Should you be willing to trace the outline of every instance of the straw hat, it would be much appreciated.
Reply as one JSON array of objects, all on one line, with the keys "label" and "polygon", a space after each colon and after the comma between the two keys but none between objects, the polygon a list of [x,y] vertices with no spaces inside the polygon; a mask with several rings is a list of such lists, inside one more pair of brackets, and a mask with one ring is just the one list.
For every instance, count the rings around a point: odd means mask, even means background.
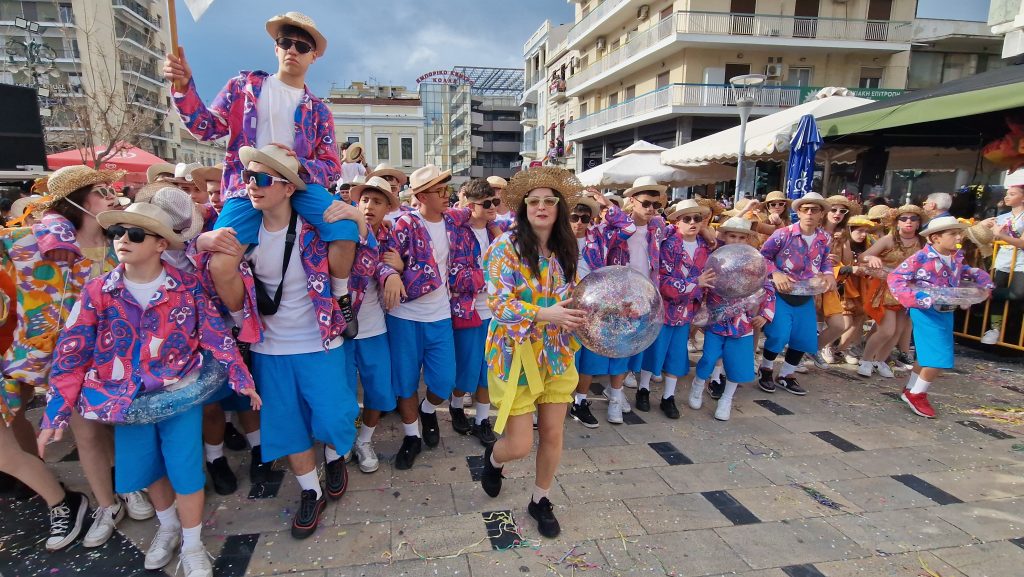
[{"label": "straw hat", "polygon": [[169,215],[171,228],[178,234],[184,242],[188,242],[199,235],[203,231],[205,220],[197,204],[192,199],[190,195],[181,189],[162,183],[153,183],[142,187],[136,194],[135,204],[154,204],[163,210]]},{"label": "straw hat", "polygon": [[362,143],[358,142],[354,142],[344,151],[344,162],[350,163],[358,161],[359,157],[363,155],[364,151],[364,147]]},{"label": "straw hat", "polygon": [[803,204],[815,204],[822,207],[823,211],[827,211],[829,209],[830,203],[817,192],[810,192],[792,202],[792,207],[794,211],[798,211]]},{"label": "straw hat", "polygon": [[572,172],[560,168],[543,166],[521,171],[515,174],[509,182],[507,187],[501,192],[502,200],[512,210],[517,212],[523,203],[523,199],[532,191],[539,188],[549,188],[558,192],[563,196],[568,209],[571,210],[581,198],[583,186]]},{"label": "straw hat", "polygon": [[268,33],[275,41],[279,36],[280,29],[285,25],[290,25],[301,29],[309,33],[313,38],[315,43],[314,52],[318,57],[324,56],[327,44],[327,40],[317,28],[313,19],[299,12],[290,11],[284,14],[275,16],[268,20],[266,24],[266,29]]},{"label": "straw hat", "polygon": [[642,192],[655,192],[660,195],[664,195],[669,187],[658,183],[653,177],[643,176],[635,180],[632,187],[626,189],[623,195],[626,199]]},{"label": "straw hat", "polygon": [[30,188],[30,193],[40,195],[48,193],[48,176],[44,176],[34,180]]},{"label": "straw hat", "polygon": [[191,172],[191,179],[200,190],[205,191],[206,187],[208,181],[212,181],[221,182],[223,174],[223,164],[218,164],[212,167],[204,166],[196,168]]},{"label": "straw hat", "polygon": [[365,183],[356,184],[351,187],[349,191],[351,202],[358,203],[361,195],[364,191],[369,190],[375,191],[384,194],[388,201],[390,207],[393,209],[399,207],[399,200],[397,196],[392,193],[390,183],[380,176],[373,175],[369,177]]},{"label": "straw hat", "polygon": [[171,163],[157,163],[147,168],[147,182],[150,183],[154,182],[161,176],[167,176],[174,177],[175,169],[175,164]]},{"label": "straw hat", "polygon": [[404,186],[408,181],[408,176],[402,171],[393,167],[387,163],[380,163],[366,176],[371,177],[376,176],[381,177],[390,176],[395,178],[398,180],[399,186]]},{"label": "straw hat", "polygon": [[11,219],[17,219],[36,207],[32,206],[45,197],[38,194],[34,194],[29,196],[16,199],[12,204],[10,211]]},{"label": "straw hat", "polygon": [[695,199],[686,199],[679,202],[671,208],[671,211],[668,215],[668,219],[671,221],[679,218],[686,214],[692,214],[696,213],[701,214],[702,217],[705,217],[711,213],[710,209],[704,206],[701,206]]},{"label": "straw hat", "polygon": [[183,239],[173,230],[171,216],[157,205],[148,203],[136,203],[123,210],[104,211],[98,214],[96,218],[102,228],[106,229],[113,225],[122,224],[141,227],[167,240],[171,249],[180,249],[184,247]]},{"label": "straw hat", "polygon": [[508,181],[501,177],[492,175],[486,178],[487,182],[497,191],[500,189],[505,189],[508,185]]},{"label": "straw hat", "polygon": [[428,189],[438,184],[447,183],[451,180],[452,174],[451,170],[442,171],[436,166],[431,163],[414,171],[410,176],[409,181],[409,185],[411,189],[411,194],[415,195]]},{"label": "straw hat", "polygon": [[991,228],[981,223],[977,223],[967,228],[965,232],[965,237],[977,246],[982,255],[987,258],[992,256],[994,248],[994,234]]},{"label": "straw hat", "polygon": [[969,226],[961,222],[956,217],[950,216],[942,216],[930,220],[925,228],[918,233],[927,239],[930,235],[950,230],[965,230]]},{"label": "straw hat", "polygon": [[767,194],[763,202],[767,211],[767,204],[770,202],[781,201],[785,201],[787,209],[791,206],[792,200],[787,197],[782,191],[776,190],[777,191],[772,191]]},{"label": "straw hat", "polygon": [[82,165],[77,165],[60,168],[52,173],[49,177],[47,185],[49,190],[49,195],[39,203],[40,208],[46,209],[50,208],[73,192],[81,188],[97,184],[111,184],[122,179],[127,172],[122,170],[98,170]]},{"label": "straw hat", "polygon": [[840,205],[848,209],[851,217],[861,214],[861,208],[859,204],[853,202],[845,196],[841,194],[837,194],[826,198],[826,200],[830,206],[835,205]]},{"label": "straw hat", "polygon": [[879,222],[883,221],[888,216],[890,209],[888,206],[883,204],[884,205],[876,205],[871,207],[868,211],[866,217],[868,219]]},{"label": "straw hat", "polygon": [[576,204],[583,205],[589,207],[593,216],[600,216],[601,206],[591,195],[582,194],[578,200]]},{"label": "straw hat", "polygon": [[887,218],[894,223],[902,214],[915,214],[920,218],[922,223],[927,220],[927,213],[921,208],[912,204],[907,204],[895,209],[890,210]]},{"label": "straw hat", "polygon": [[612,193],[608,193],[603,196],[607,199],[612,203],[616,205],[617,207],[622,208],[624,203],[624,199],[620,196],[616,194]]},{"label": "straw hat", "polygon": [[857,215],[850,218],[847,223],[847,227],[851,229],[859,227],[866,227],[873,228],[878,226],[878,222],[872,220],[864,216]]},{"label": "straw hat", "polygon": [[720,232],[731,232],[749,235],[747,236],[755,234],[752,221],[737,217],[730,218],[722,224],[718,226],[717,230]]},{"label": "straw hat", "polygon": [[707,198],[696,199],[698,204],[707,208],[710,210],[712,215],[717,216],[726,211],[725,206],[721,203],[713,199]]},{"label": "straw hat", "polygon": [[244,167],[247,167],[249,163],[254,161],[264,165],[278,173],[296,187],[297,190],[306,190],[306,185],[298,175],[299,167],[299,161],[293,156],[289,155],[287,151],[275,145],[271,144],[258,149],[248,146],[242,147],[239,151],[239,157]]}]

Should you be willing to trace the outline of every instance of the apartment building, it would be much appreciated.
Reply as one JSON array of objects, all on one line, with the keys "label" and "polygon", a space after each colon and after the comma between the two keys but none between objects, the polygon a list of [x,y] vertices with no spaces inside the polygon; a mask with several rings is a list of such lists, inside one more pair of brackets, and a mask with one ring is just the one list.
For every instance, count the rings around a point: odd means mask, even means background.
[{"label": "apartment building", "polygon": [[326,102],[334,118],[336,139],[340,142],[363,142],[367,162],[372,166],[381,163],[387,163],[409,174],[424,164],[425,119],[423,105],[418,94],[402,86],[379,85],[365,82],[352,82],[347,89],[332,88]]},{"label": "apartment building", "polygon": [[549,21],[545,21],[524,45],[524,90],[520,102],[522,106],[523,143],[521,148],[522,166],[551,165],[576,169],[575,148],[565,140],[565,126],[574,118],[575,107],[566,94],[566,80],[573,62],[568,46],[567,34],[573,24],[554,25]]}]

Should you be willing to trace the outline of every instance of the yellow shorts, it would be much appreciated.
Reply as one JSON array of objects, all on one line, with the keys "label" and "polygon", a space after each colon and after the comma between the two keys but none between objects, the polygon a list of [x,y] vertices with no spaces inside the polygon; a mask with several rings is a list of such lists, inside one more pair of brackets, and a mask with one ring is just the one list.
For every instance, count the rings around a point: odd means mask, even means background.
[{"label": "yellow shorts", "polygon": [[[517,389],[509,415],[514,416],[535,412],[537,404],[554,403],[571,403],[578,384],[578,373],[576,367],[572,363],[562,375],[549,375],[542,368],[541,372],[544,384],[542,389],[538,394],[534,394],[529,386],[525,384],[525,376],[521,379],[522,385],[516,385]],[[488,386],[491,402],[497,410],[501,410],[509,384],[499,379],[496,373],[488,371]]]}]

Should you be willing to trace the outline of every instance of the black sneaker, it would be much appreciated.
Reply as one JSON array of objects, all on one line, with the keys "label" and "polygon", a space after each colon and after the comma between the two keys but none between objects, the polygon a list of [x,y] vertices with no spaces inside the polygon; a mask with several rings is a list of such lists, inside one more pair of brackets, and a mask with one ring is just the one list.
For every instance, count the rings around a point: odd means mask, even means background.
[{"label": "black sneaker", "polygon": [[785,377],[780,377],[777,382],[778,386],[790,393],[799,396],[803,396],[807,394],[807,391],[799,385],[796,379],[793,375]]},{"label": "black sneaker", "polygon": [[305,539],[314,533],[318,526],[321,516],[324,511],[326,504],[326,497],[323,495],[318,499],[314,490],[303,490],[301,493],[299,508],[294,517],[291,532],[292,536],[297,539]]},{"label": "black sneaker", "polygon": [[712,380],[707,381],[706,390],[711,398],[714,400],[720,399],[724,392],[725,386],[725,377],[724,374],[716,381]]},{"label": "black sneaker", "polygon": [[635,408],[640,411],[646,412],[650,411],[650,400],[649,402],[650,389],[638,388],[635,397]]},{"label": "black sneaker", "polygon": [[401,447],[396,456],[395,461],[395,468],[401,470],[409,470],[413,465],[417,456],[422,451],[422,441],[420,437],[412,435],[406,435],[403,440]]},{"label": "black sneaker", "polygon": [[422,429],[423,441],[428,447],[433,448],[439,444],[440,437],[438,420],[436,413],[427,414],[420,409],[419,414],[422,425]]},{"label": "black sneaker", "polygon": [[569,415],[584,426],[588,428],[596,428],[599,426],[599,422],[593,415],[590,409],[591,403],[585,399],[578,403],[574,403],[570,406]]},{"label": "black sneaker", "polygon": [[450,407],[449,411],[451,417],[452,427],[455,432],[462,435],[466,435],[470,433],[471,427],[464,410],[465,409]]},{"label": "black sneaker", "polygon": [[497,439],[491,423],[487,418],[481,422],[472,426],[471,434],[479,439],[482,445],[486,447],[494,444]]},{"label": "black sneaker", "polygon": [[763,392],[770,393],[774,393],[776,389],[776,385],[773,377],[773,373],[772,369],[761,368],[759,371],[758,385]]},{"label": "black sneaker", "polygon": [[273,466],[272,462],[266,463],[262,462],[261,445],[251,448],[251,456],[249,472],[251,484],[257,484],[266,482],[269,478],[269,474],[272,470]]},{"label": "black sneaker", "polygon": [[660,403],[660,408],[667,418],[672,419],[677,419],[681,416],[675,402],[674,395],[667,398],[663,398]]},{"label": "black sneaker", "polygon": [[246,437],[238,431],[230,421],[225,423],[224,440],[224,445],[229,449],[233,451],[242,451],[249,447]]},{"label": "black sneaker", "polygon": [[539,503],[534,503],[532,499],[529,504],[528,509],[529,514],[537,521],[538,527],[538,532],[544,537],[553,539],[559,535],[560,531],[560,525],[553,512],[553,507],[548,498],[544,497]]},{"label": "black sneaker", "polygon": [[211,462],[206,463],[207,470],[211,478],[214,491],[219,495],[229,495],[234,493],[237,489],[237,479],[230,467],[226,458],[222,456]]},{"label": "black sneaker", "polygon": [[352,300],[350,294],[346,294],[338,299],[338,303],[342,314],[346,323],[346,327],[341,336],[345,339],[354,339],[358,333],[358,322],[354,313],[352,305]]},{"label": "black sneaker", "polygon": [[343,456],[331,462],[325,462],[326,491],[328,496],[333,500],[338,500],[343,496],[347,489],[348,481],[348,474],[345,459]]},{"label": "black sneaker", "polygon": [[493,449],[493,445],[485,448],[485,452],[483,458],[484,463],[483,470],[481,474],[481,484],[483,489],[487,495],[493,498],[499,496],[502,486],[503,473],[502,475],[503,468],[496,468],[491,463],[491,457]]},{"label": "black sneaker", "polygon": [[72,491],[66,491],[65,498],[59,503],[49,509],[50,525],[50,533],[45,545],[47,551],[56,551],[66,547],[76,540],[83,530],[89,506],[88,498],[84,494]]}]

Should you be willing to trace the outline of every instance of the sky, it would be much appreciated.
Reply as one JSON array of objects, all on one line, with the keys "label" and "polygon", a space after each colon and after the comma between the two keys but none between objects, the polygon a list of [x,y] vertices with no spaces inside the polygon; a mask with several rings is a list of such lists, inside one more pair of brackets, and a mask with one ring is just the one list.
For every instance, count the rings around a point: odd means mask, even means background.
[{"label": "sky", "polygon": [[178,0],[178,36],[202,97],[209,100],[240,70],[264,69],[272,72],[277,70],[272,41],[265,31],[265,21],[286,8],[310,15],[329,42],[325,56],[312,65],[306,82],[315,95],[326,96],[333,82],[343,89],[352,82],[372,80],[379,84],[405,85],[412,90],[416,89],[415,79],[423,73],[459,65],[523,67],[523,43],[548,19],[555,25],[573,22],[573,5],[565,0],[374,0],[364,2],[345,0],[291,0],[287,3],[267,0],[216,0],[196,24],[182,2]]},{"label": "sky", "polygon": [[958,19],[983,22],[987,21],[990,0],[918,0],[917,14],[919,18],[928,18],[954,20]]}]

